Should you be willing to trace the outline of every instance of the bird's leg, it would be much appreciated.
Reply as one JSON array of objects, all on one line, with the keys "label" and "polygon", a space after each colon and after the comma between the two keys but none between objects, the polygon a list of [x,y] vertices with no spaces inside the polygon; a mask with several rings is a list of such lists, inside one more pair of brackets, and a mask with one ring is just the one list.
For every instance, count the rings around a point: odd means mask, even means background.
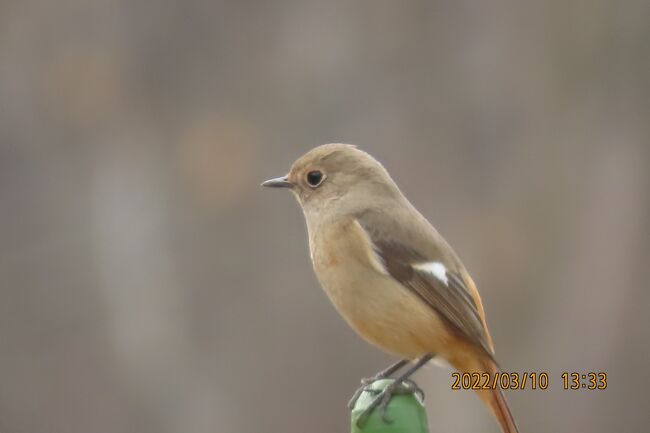
[{"label": "bird's leg", "polygon": [[362,386],[356,390],[352,397],[348,403],[348,408],[352,410],[357,401],[363,391],[375,392],[368,387],[377,380],[384,379],[388,377],[397,371],[410,362],[407,358],[402,360],[398,361],[381,371],[376,374],[370,378],[363,378],[361,381]]},{"label": "bird's leg", "polygon": [[399,370],[410,362],[407,358],[402,360],[398,361],[381,371],[376,374],[371,378],[362,379],[362,383],[366,384],[371,383],[377,380],[384,379],[391,376],[394,373]]},{"label": "bird's leg", "polygon": [[381,418],[385,423],[393,422],[386,417],[386,409],[393,395],[398,394],[417,393],[423,397],[422,391],[413,381],[408,378],[433,358],[433,354],[427,354],[418,360],[415,365],[410,368],[389,385],[384,388],[379,394],[357,419],[357,426],[361,427],[365,422],[375,408],[379,407]]}]

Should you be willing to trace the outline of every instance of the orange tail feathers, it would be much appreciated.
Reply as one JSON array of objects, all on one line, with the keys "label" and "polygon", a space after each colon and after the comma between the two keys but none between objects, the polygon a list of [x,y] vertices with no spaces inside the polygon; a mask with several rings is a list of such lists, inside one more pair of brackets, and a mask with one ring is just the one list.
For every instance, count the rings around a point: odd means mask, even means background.
[{"label": "orange tail feathers", "polygon": [[[518,429],[501,389],[497,386],[496,388],[487,390],[476,390],[479,397],[486,405],[490,410],[498,422],[503,433],[518,433]],[[472,373],[476,372],[483,373],[487,372],[492,376],[499,371],[495,363],[484,355],[482,354],[472,358],[464,357],[452,363],[460,372],[465,372]]]},{"label": "orange tail feathers", "polygon": [[493,414],[498,421],[504,433],[517,433],[519,432],[504,396],[501,390],[497,387],[496,389],[481,391],[479,392],[479,396],[490,409]]}]

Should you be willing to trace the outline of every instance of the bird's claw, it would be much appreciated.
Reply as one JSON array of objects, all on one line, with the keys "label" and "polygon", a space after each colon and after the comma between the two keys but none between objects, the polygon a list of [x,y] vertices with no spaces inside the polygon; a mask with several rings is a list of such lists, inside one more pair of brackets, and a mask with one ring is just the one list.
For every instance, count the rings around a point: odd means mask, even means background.
[{"label": "bird's claw", "polygon": [[356,404],[357,401],[363,392],[368,392],[372,394],[377,394],[382,391],[380,391],[373,389],[370,386],[377,380],[382,379],[377,377],[371,378],[361,378],[361,385],[355,392],[351,398],[348,403],[348,407],[351,411]]},{"label": "bird's claw", "polygon": [[361,414],[357,419],[357,426],[360,427],[366,422],[371,414],[375,409],[379,408],[381,418],[384,423],[391,424],[393,421],[387,417],[386,412],[389,403],[393,395],[415,394],[420,400],[424,401],[424,394],[414,381],[408,379],[401,382],[393,382],[382,390],[377,390],[370,387],[376,379],[363,379],[361,387],[354,394],[348,405],[351,410],[363,391],[377,395],[367,408]]},{"label": "bird's claw", "polygon": [[407,379],[401,382],[406,387],[412,390],[410,391],[417,396],[422,403],[425,399],[425,395],[423,390],[418,386],[416,382],[410,379]]}]

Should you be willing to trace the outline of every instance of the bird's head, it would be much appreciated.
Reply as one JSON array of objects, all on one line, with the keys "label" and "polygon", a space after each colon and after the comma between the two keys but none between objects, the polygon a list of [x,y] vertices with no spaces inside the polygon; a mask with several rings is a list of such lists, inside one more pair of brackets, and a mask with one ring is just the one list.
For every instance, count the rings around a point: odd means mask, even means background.
[{"label": "bird's head", "polygon": [[288,188],[295,194],[308,220],[325,212],[334,216],[362,211],[365,208],[383,204],[387,201],[401,196],[398,188],[382,165],[371,156],[352,145],[335,143],[322,145],[311,150],[296,160],[287,175],[264,182],[262,186]]}]

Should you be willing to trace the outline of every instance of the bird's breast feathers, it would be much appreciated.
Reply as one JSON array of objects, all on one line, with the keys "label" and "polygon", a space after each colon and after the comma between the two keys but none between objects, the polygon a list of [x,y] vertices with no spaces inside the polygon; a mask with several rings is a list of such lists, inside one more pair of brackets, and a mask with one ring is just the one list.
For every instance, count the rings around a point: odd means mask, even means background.
[{"label": "bird's breast feathers", "polygon": [[311,252],[315,271],[321,285],[338,311],[354,330],[369,342],[397,356],[409,358],[414,358],[433,351],[442,345],[446,335],[443,323],[437,315],[411,292],[407,290],[389,274],[367,235],[357,221],[350,221],[337,226],[329,224],[327,230],[314,235],[326,237],[326,243],[321,238],[316,242],[311,242]]},{"label": "bird's breast feathers", "polygon": [[424,353],[432,351],[450,331],[491,356],[493,352],[492,343],[485,324],[482,304],[474,285],[461,264],[453,262],[454,270],[445,262],[444,257],[432,257],[418,251],[406,243],[379,235],[358,218],[328,224],[311,235],[318,237],[310,239],[312,258],[317,276],[322,286],[337,309],[353,328],[367,339],[393,353],[422,351],[422,338],[427,340],[428,348]]}]

